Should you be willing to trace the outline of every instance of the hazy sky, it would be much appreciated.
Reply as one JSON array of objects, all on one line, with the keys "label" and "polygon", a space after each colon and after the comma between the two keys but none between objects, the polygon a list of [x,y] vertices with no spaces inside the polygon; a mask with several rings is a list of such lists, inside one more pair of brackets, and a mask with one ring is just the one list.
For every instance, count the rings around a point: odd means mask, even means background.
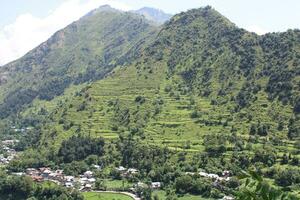
[{"label": "hazy sky", "polygon": [[159,8],[169,13],[173,14],[193,8],[197,8],[207,5],[211,5],[222,14],[228,18],[238,26],[261,34],[268,32],[284,31],[290,28],[300,28],[300,0],[0,0],[0,65],[4,64],[18,58],[51,36],[56,31],[64,27],[89,11],[104,4],[110,4],[114,7],[124,10],[136,9],[147,6]]}]

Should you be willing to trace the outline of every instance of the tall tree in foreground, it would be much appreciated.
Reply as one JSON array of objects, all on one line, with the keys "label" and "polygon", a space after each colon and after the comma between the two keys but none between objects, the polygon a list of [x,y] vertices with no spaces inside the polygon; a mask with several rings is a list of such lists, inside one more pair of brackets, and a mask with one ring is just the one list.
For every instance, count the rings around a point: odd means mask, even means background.
[{"label": "tall tree in foreground", "polygon": [[259,175],[255,172],[250,171],[249,174],[245,173],[239,178],[241,179],[245,179],[245,183],[244,184],[237,194],[237,200],[297,200],[298,198],[292,195],[286,193],[277,188],[270,186],[270,184]]}]

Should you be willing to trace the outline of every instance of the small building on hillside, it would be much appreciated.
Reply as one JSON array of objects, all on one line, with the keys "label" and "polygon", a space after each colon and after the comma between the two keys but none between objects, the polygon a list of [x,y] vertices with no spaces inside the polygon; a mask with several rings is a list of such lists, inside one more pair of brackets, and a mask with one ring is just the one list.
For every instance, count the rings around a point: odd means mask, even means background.
[{"label": "small building on hillside", "polygon": [[151,184],[151,188],[154,189],[160,189],[162,185],[161,182],[152,182]]},{"label": "small building on hillside", "polygon": [[229,196],[225,196],[221,199],[219,200],[234,200],[234,197]]},{"label": "small building on hillside", "polygon": [[93,169],[94,168],[97,170],[101,170],[101,166],[99,165],[93,165]]},{"label": "small building on hillside", "polygon": [[86,184],[79,190],[84,191],[91,191],[92,189],[92,185],[90,184]]},{"label": "small building on hillside", "polygon": [[74,184],[71,182],[66,182],[65,185],[65,187],[70,188],[74,187]]},{"label": "small building on hillside", "polygon": [[42,176],[35,175],[31,175],[33,176],[29,176],[31,177],[33,181],[38,182],[42,182],[44,180]]},{"label": "small building on hillside", "polygon": [[92,178],[93,176],[93,172],[91,171],[88,171],[84,172],[84,177],[88,178]]},{"label": "small building on hillside", "polygon": [[124,172],[128,169],[124,168],[126,167],[120,166],[115,169],[120,172]]},{"label": "small building on hillside", "polygon": [[29,175],[35,175],[35,176],[39,175],[40,172],[36,169],[34,168],[27,168],[26,170],[26,174]]},{"label": "small building on hillside", "polygon": [[64,176],[64,180],[67,182],[74,182],[75,178],[74,176]]}]

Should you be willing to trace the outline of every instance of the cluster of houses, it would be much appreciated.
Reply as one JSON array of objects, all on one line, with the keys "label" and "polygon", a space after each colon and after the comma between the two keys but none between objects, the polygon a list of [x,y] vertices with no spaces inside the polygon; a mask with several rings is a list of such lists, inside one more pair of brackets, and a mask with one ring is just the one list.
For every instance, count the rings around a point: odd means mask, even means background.
[{"label": "cluster of houses", "polygon": [[[59,185],[62,185],[68,188],[76,188],[80,190],[81,191],[88,191],[92,189],[96,181],[96,179],[94,176],[94,172],[90,171],[87,171],[77,177],[64,175],[63,170],[51,170],[51,168],[45,167],[37,169],[33,168],[27,168],[25,172],[21,172],[13,173],[12,174],[20,176],[28,176],[30,177],[36,182],[50,181],[55,183]],[[121,166],[122,167],[115,168],[119,171],[120,171],[122,176],[128,176],[139,173],[137,169],[135,169],[131,168],[127,169]],[[152,182],[150,186],[153,189],[157,189],[161,188],[162,184],[159,182]],[[138,187],[147,187],[147,185],[141,182],[136,183],[132,189],[133,192]],[[101,168],[100,166],[96,165],[92,166],[99,171]]]},{"label": "cluster of houses", "polygon": [[220,176],[216,174],[208,173],[204,172],[200,172],[199,175],[203,177],[209,178],[215,181],[219,182],[226,181],[226,182],[230,180],[231,179],[230,174],[230,172],[228,171],[223,171],[222,174],[222,176]]},{"label": "cluster of houses", "polygon": [[15,126],[11,126],[11,128],[14,132],[18,132],[23,133],[27,131],[28,130],[34,129],[32,127],[20,128],[16,128]]},{"label": "cluster of houses", "polygon": [[115,169],[118,171],[119,171],[122,177],[128,177],[134,175],[135,175],[140,171],[134,168],[128,168],[128,169],[122,166],[120,166]]},{"label": "cluster of houses", "polygon": [[33,168],[28,168],[25,173],[15,173],[13,174],[21,176],[23,175],[30,176],[33,180],[37,182],[50,181],[55,183],[59,185],[62,185],[68,188],[75,188],[75,187],[82,191],[87,191],[91,190],[96,180],[94,177],[94,173],[91,171],[87,171],[85,172],[81,175],[77,177],[64,175],[63,170],[51,170],[51,168],[45,167],[37,169]]},{"label": "cluster of houses", "polygon": [[14,159],[17,155],[17,153],[13,147],[13,146],[20,141],[17,140],[5,140],[1,142],[0,147],[0,148],[2,152],[0,155],[0,165],[6,165],[10,163],[10,161]]},{"label": "cluster of houses", "polygon": [[[230,175],[231,175],[230,171],[226,170],[222,172],[222,176],[220,176],[217,174],[203,172],[199,172],[198,175],[202,177],[204,177],[210,179],[214,181],[214,186],[219,187],[219,183],[224,181],[226,182],[230,181],[231,177]],[[234,197],[228,196],[224,196],[221,200],[234,200]],[[192,172],[186,172],[187,175],[196,175],[196,173]]]},{"label": "cluster of houses", "polygon": [[[220,176],[217,174],[203,172],[199,172],[198,175],[201,175],[199,176],[207,178],[211,179],[216,182],[220,182],[224,181],[228,182],[231,178],[230,176],[230,172],[226,170],[222,172],[222,176]],[[197,173],[191,172],[186,172],[187,175],[194,175]]]},{"label": "cluster of houses", "polygon": [[[139,170],[138,170],[134,168],[128,168],[128,169],[122,166],[120,166],[115,169],[120,172],[122,177],[129,177],[138,173],[139,173]],[[140,182],[139,182],[135,184],[133,188],[130,189],[133,191],[135,191],[136,188],[139,188],[148,187],[148,185],[144,183]],[[162,187],[162,183],[160,182],[151,182],[150,187],[153,189],[158,189]]]}]

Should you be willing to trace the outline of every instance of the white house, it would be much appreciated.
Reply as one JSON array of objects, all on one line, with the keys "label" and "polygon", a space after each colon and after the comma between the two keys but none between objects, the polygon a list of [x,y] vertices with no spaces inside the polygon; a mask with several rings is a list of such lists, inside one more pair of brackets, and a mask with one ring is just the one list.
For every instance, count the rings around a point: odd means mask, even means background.
[{"label": "white house", "polygon": [[115,169],[121,172],[123,172],[127,170],[125,167],[121,166],[120,166]]},{"label": "white house", "polygon": [[161,188],[161,184],[162,186],[161,182],[152,182],[151,185],[152,190],[153,189],[157,189]]},{"label": "white house", "polygon": [[128,174],[134,174],[138,173],[138,170],[133,168],[129,168],[127,171]]},{"label": "white house", "polygon": [[84,177],[91,178],[93,177],[93,172],[91,171],[87,171],[84,173]]},{"label": "white house", "polygon": [[65,176],[64,179],[66,182],[73,182],[74,180],[74,176]]},{"label": "white house", "polygon": [[70,188],[74,186],[72,182],[66,182],[65,185],[65,187]]},{"label": "white house", "polygon": [[229,196],[225,196],[220,200],[234,200],[234,197]]}]

